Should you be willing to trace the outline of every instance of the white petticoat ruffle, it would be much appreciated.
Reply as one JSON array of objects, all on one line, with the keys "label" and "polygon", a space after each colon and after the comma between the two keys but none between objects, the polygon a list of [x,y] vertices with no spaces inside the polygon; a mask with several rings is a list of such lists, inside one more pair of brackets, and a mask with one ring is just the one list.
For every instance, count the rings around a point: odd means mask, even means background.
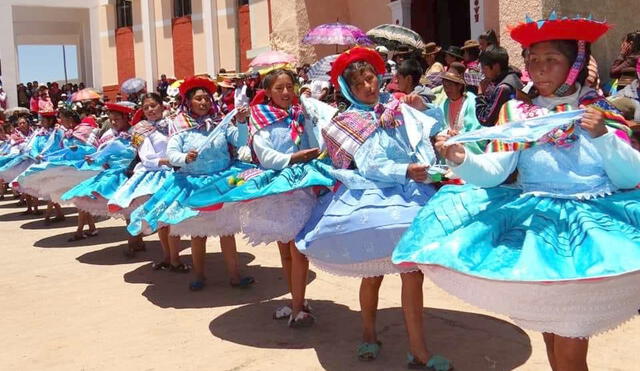
[{"label": "white petticoat ruffle", "polygon": [[108,200],[99,196],[95,199],[90,197],[76,197],[72,198],[69,202],[70,202],[81,211],[87,212],[93,216],[111,216],[108,212],[107,208],[107,204]]},{"label": "white petticoat ruffle", "polygon": [[637,315],[640,307],[640,271],[619,276],[594,280],[582,280],[544,283],[489,280],[460,273],[440,266],[420,265],[420,269],[438,286],[453,295],[475,306],[493,312],[509,316],[517,324],[526,329],[541,332],[553,333],[564,337],[587,338],[613,329]]},{"label": "white petticoat ruffle", "polygon": [[239,205],[242,230],[251,245],[255,246],[262,243],[281,242],[288,242],[294,240],[299,231],[304,227],[317,201],[317,197],[308,188],[287,193],[269,196],[244,203]]},{"label": "white petticoat ruffle", "polygon": [[35,162],[28,159],[21,162],[15,166],[3,172],[0,172],[0,180],[3,182],[10,182],[17,177],[23,172],[30,166]]},{"label": "white petticoat ruffle", "polygon": [[[112,212],[108,211],[108,215],[114,218],[124,220],[128,220],[132,212],[145,203],[152,196],[146,195],[137,198],[132,201],[128,207],[121,209],[116,212]],[[107,211],[109,205],[107,203]]]},{"label": "white petticoat ruffle", "polygon": [[85,180],[97,175],[101,171],[93,170],[85,170],[81,171],[71,167],[54,167],[56,168],[47,169],[24,178],[20,183],[20,187],[29,189],[37,193],[37,196],[64,205],[71,205],[67,202],[61,201],[60,198],[64,193]]},{"label": "white petticoat ruffle", "polygon": [[407,266],[402,266],[396,265],[391,262],[391,257],[385,257],[387,258],[378,259],[365,262],[348,264],[337,264],[321,261],[311,258],[309,258],[310,263],[321,270],[334,275],[351,277],[364,278],[383,276],[389,274],[394,274],[407,273],[420,270],[417,266],[413,265]]},{"label": "white petticoat ruffle", "polygon": [[[237,204],[225,204],[223,208],[219,210],[211,212],[200,212],[198,216],[186,220],[180,223],[174,225],[170,225],[170,233],[172,236],[191,237],[207,237],[228,236],[241,232],[241,223],[239,215],[239,209]],[[168,226],[160,224],[159,227]]]}]

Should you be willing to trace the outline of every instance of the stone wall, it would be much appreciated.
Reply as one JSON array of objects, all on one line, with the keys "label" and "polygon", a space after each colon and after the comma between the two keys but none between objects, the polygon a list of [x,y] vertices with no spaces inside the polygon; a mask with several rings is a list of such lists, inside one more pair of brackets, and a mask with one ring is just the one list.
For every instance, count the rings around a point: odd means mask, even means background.
[{"label": "stone wall", "polygon": [[604,37],[594,44],[592,50],[594,56],[598,62],[601,79],[603,83],[609,80],[609,69],[612,62],[618,55],[622,38],[628,33],[636,30],[640,28],[637,16],[640,12],[640,0],[545,0],[544,9],[546,15],[553,10],[557,11],[559,15],[568,16],[574,16],[578,14],[582,16],[586,16],[592,14],[595,19],[608,21],[613,27]]},{"label": "stone wall", "polygon": [[508,25],[514,25],[524,20],[527,14],[535,20],[545,18],[554,10],[561,16],[573,17],[577,15],[585,16],[592,14],[594,19],[607,20],[614,27],[607,34],[593,46],[593,54],[598,62],[601,79],[603,83],[609,80],[609,67],[618,54],[621,40],[626,34],[639,28],[635,18],[628,15],[633,14],[640,14],[640,0],[617,0],[613,1],[597,0],[540,0],[536,1],[524,0],[499,0],[500,33],[501,43],[509,52],[512,64],[519,67],[523,67],[520,45],[511,40],[506,30]]}]

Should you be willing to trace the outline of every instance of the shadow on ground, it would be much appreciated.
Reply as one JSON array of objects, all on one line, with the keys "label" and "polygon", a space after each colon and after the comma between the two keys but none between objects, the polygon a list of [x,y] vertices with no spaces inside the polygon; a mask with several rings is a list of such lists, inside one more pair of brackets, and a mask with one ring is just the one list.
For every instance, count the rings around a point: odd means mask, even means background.
[{"label": "shadow on ground", "polygon": [[[220,339],[252,347],[271,349],[314,349],[323,368],[330,371],[375,370],[397,370],[406,369],[405,363],[408,346],[401,308],[382,309],[378,313],[379,340],[384,343],[378,359],[367,364],[357,360],[356,349],[360,341],[361,328],[359,312],[353,311],[346,306],[329,301],[310,301],[317,319],[315,326],[307,329],[288,329],[286,321],[276,321],[272,319],[273,310],[288,303],[282,300],[246,305],[227,312],[214,319],[209,326],[212,334]],[[531,354],[531,346],[529,336],[518,327],[490,316],[444,309],[426,308],[425,317],[428,347],[434,352],[442,355],[453,361],[456,371],[507,371],[524,364]],[[270,362],[278,364],[277,353],[274,353]]]},{"label": "shadow on ground", "polygon": [[[249,264],[256,258],[252,254],[241,252],[238,255],[242,274],[254,277],[256,282],[249,288],[244,289],[232,288],[229,284],[221,253],[208,253],[206,259],[206,287],[201,292],[191,292],[188,288],[189,283],[193,278],[192,273],[176,273],[165,271],[153,271],[150,264],[144,265],[124,275],[124,280],[129,283],[139,283],[148,285],[142,294],[152,303],[163,308],[208,308],[239,305],[258,302],[279,297],[288,293],[288,288],[282,276],[282,268],[267,267]],[[313,281],[317,275],[310,270],[309,275],[309,282]],[[183,257],[183,262],[191,264],[189,257]]]},{"label": "shadow on ground", "polygon": [[114,265],[147,262],[158,259],[162,256],[162,252],[160,242],[156,240],[157,241],[145,241],[146,251],[137,252],[135,256],[131,258],[126,257],[124,254],[128,246],[126,242],[116,246],[112,246],[99,250],[92,251],[84,254],[75,259],[84,264],[101,265]]},{"label": "shadow on ground", "polygon": [[73,236],[73,232],[62,233],[44,238],[39,240],[34,243],[34,247],[47,248],[70,248],[88,246],[93,246],[103,244],[109,244],[124,241],[126,241],[128,235],[124,226],[110,227],[101,227],[97,225],[98,235],[94,237],[82,239],[78,241],[70,242],[67,240]]},{"label": "shadow on ground", "polygon": [[[52,229],[74,227],[77,225],[77,216],[75,208],[62,208],[63,212],[65,216],[65,220],[61,222],[57,222],[49,224],[45,224],[43,216],[38,220],[31,221],[20,226],[21,229],[35,230],[46,229]],[[54,217],[52,215],[52,220]],[[96,223],[98,222],[96,219]]]}]

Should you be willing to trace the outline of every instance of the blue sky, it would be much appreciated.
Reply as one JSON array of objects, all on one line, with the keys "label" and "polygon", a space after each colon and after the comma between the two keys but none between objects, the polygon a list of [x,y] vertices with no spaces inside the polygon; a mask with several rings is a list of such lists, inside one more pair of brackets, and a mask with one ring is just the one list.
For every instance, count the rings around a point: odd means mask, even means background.
[{"label": "blue sky", "polygon": [[[64,80],[64,69],[62,45],[19,45],[18,48],[19,72],[20,72],[19,81],[24,83],[35,80],[41,83],[52,81]],[[65,47],[67,66],[67,76],[69,80],[78,78],[77,57],[77,50],[75,45],[66,45]]]}]

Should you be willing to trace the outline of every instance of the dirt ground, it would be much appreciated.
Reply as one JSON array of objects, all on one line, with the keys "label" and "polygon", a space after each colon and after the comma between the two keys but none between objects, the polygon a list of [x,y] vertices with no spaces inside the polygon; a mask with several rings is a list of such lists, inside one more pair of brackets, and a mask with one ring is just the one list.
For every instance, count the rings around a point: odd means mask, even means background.
[{"label": "dirt ground", "polygon": [[[368,371],[405,369],[407,346],[400,303],[400,282],[398,277],[388,276],[382,286],[378,321],[380,337],[384,344],[379,360],[369,363],[358,362],[355,355],[360,333],[358,298],[359,280],[332,276],[312,268],[307,294],[317,318],[316,325],[310,329],[294,330],[288,328],[285,321],[271,320],[272,312],[287,300],[286,285],[281,276],[279,256],[275,245],[250,247],[238,236],[239,249],[244,272],[257,278],[255,286],[244,291],[228,286],[216,238],[208,242],[208,285],[203,292],[193,293],[186,289],[191,275],[152,271],[150,262],[160,256],[160,247],[156,235],[146,238],[148,250],[129,260],[122,255],[126,235],[121,220],[104,220],[98,223],[100,233],[97,237],[73,243],[66,242],[75,227],[76,216],[70,208],[65,223],[48,227],[39,218],[22,215],[13,199],[0,202],[0,244],[6,254],[0,276],[0,370],[295,370]],[[533,371],[548,370],[544,347],[540,334],[521,330],[506,318],[481,311],[450,296],[426,280],[424,287],[427,336],[432,350],[453,360],[458,371],[511,370]],[[590,368],[595,371],[640,370],[640,353],[635,350],[640,343],[640,320],[636,318],[618,329],[593,339],[590,352]],[[185,261],[190,261],[189,250],[184,249]]]}]

